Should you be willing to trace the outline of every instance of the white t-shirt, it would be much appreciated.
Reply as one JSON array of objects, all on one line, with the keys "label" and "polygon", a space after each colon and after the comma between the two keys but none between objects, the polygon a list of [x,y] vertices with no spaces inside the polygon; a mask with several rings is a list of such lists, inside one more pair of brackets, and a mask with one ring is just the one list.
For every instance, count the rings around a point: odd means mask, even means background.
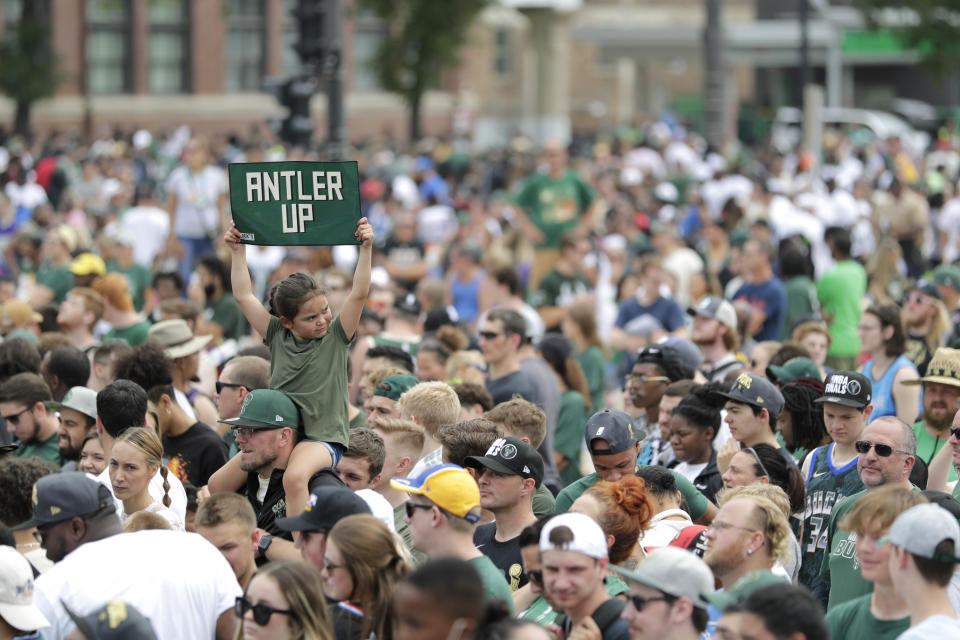
[{"label": "white t-shirt", "polygon": [[917,625],[908,629],[899,635],[897,640],[945,640],[949,638],[960,638],[960,620],[943,615],[935,615],[927,618]]},{"label": "white t-shirt", "polygon": [[181,165],[174,169],[169,176],[166,186],[167,193],[177,197],[174,227],[177,237],[194,238],[202,238],[207,236],[208,232],[219,234],[220,224],[217,206],[219,195],[228,193],[227,181],[223,170],[213,166],[208,166],[198,173],[193,173],[185,166]]},{"label": "white t-shirt", "polygon": [[[187,501],[186,494],[182,482],[172,473],[167,473],[167,479],[170,486],[168,493],[171,500],[170,508],[181,522],[185,522]],[[163,483],[163,478],[159,470],[150,481],[149,490],[150,495],[158,502],[162,502],[164,494]],[[108,467],[94,479],[109,488],[112,495],[113,491]],[[122,502],[114,497],[118,515],[123,512]]]},{"label": "white t-shirt", "polygon": [[120,227],[123,233],[132,243],[134,259],[138,264],[151,269],[156,257],[164,248],[169,232],[170,220],[166,211],[156,206],[138,206],[130,209],[123,215]]},{"label": "white t-shirt", "polygon": [[[165,507],[161,502],[153,502],[143,510],[148,512],[155,513],[163,517],[169,524],[172,530],[179,531],[184,531],[185,529],[183,521],[177,517],[171,508]],[[126,514],[121,508],[119,515],[125,525],[127,521],[133,514]]]},{"label": "white t-shirt", "polygon": [[684,462],[679,462],[674,468],[674,470],[682,475],[692,483],[707,466],[710,463],[691,464]]},{"label": "white t-shirt", "polygon": [[40,630],[46,640],[61,640],[76,627],[60,602],[83,617],[112,600],[120,599],[134,606],[153,623],[158,639],[207,640],[214,638],[218,616],[233,607],[235,599],[242,591],[230,566],[222,554],[200,535],[175,531],[147,530],[138,532],[119,534],[80,546],[35,581],[34,603],[51,623],[50,627]]}]

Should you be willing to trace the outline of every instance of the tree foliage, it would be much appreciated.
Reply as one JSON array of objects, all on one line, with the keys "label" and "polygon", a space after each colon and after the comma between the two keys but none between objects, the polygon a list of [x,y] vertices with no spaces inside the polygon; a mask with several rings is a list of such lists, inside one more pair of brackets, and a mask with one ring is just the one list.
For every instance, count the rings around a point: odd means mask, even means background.
[{"label": "tree foliage", "polygon": [[0,40],[0,90],[17,104],[14,129],[17,133],[26,134],[29,129],[29,115],[31,105],[54,94],[62,78],[57,58],[51,46],[48,20],[44,21],[35,10],[36,4],[29,0],[23,3],[23,12],[13,36]]},{"label": "tree foliage", "polygon": [[434,0],[358,0],[358,9],[371,11],[387,24],[387,33],[373,59],[372,66],[383,88],[402,97],[411,111],[411,136],[414,140],[420,136],[420,103],[427,90],[438,86],[443,71],[457,65],[460,48],[464,43],[470,26],[482,10],[491,4],[491,0],[452,0],[441,2]]},{"label": "tree foliage", "polygon": [[960,0],[855,0],[871,28],[885,31],[896,35],[905,47],[916,51],[921,55],[923,63],[934,72],[941,73],[954,70],[960,49]]}]

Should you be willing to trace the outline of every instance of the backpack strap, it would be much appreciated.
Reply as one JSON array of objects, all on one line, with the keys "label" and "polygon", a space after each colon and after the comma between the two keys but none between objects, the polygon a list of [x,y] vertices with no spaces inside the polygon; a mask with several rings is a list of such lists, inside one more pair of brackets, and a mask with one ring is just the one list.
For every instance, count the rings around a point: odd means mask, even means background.
[{"label": "backpack strap", "polygon": [[626,605],[626,601],[618,598],[610,598],[594,611],[591,616],[601,631],[605,630],[608,626],[620,618],[620,614]]}]

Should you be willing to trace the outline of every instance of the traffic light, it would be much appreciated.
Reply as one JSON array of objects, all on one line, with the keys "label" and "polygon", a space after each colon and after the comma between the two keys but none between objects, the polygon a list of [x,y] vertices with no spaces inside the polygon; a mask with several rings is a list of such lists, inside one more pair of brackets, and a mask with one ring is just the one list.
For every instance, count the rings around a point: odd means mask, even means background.
[{"label": "traffic light", "polygon": [[289,109],[289,115],[281,122],[280,135],[282,139],[295,146],[309,146],[314,130],[314,125],[310,110],[310,101],[317,88],[316,82],[310,78],[292,78],[282,85],[280,95],[282,104]]},{"label": "traffic light", "polygon": [[326,0],[299,0],[297,7],[293,9],[292,13],[298,23],[298,32],[299,38],[294,48],[298,53],[303,63],[317,65],[321,63],[325,53],[324,20],[327,12]]}]

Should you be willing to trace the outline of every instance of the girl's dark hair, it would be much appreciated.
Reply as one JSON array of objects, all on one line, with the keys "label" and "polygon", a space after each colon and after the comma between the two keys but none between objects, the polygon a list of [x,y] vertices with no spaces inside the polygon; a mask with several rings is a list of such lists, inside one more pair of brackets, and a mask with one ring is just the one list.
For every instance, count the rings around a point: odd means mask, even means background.
[{"label": "girl's dark hair", "polygon": [[821,382],[812,378],[798,378],[783,386],[781,392],[785,401],[784,410],[790,413],[793,442],[788,444],[793,450],[802,447],[810,451],[820,445],[827,433],[823,417],[822,406],[813,402],[823,394],[824,386]]},{"label": "girl's dark hair", "polygon": [[755,459],[753,463],[754,475],[768,475],[771,484],[780,487],[787,495],[790,501],[790,507],[791,513],[802,512],[806,505],[806,493],[802,475],[799,469],[794,465],[789,465],[779,450],[770,445],[763,443],[759,443],[750,448],[754,451],[762,464],[762,469]]},{"label": "girl's dark hair", "polygon": [[897,305],[889,304],[890,305],[871,306],[864,312],[874,315],[880,322],[882,332],[887,326],[891,326],[895,329],[890,339],[885,341],[886,351],[886,355],[890,357],[895,357],[903,353],[906,348],[906,337],[904,331],[900,313],[900,309]]},{"label": "girl's dark hair", "polygon": [[689,392],[673,410],[670,415],[682,417],[691,425],[703,430],[707,428],[713,428],[714,438],[719,431],[722,420],[721,409],[726,399],[718,394],[726,392],[727,387],[720,383],[709,383],[692,387]]},{"label": "girl's dark hair", "polygon": [[277,283],[270,289],[268,300],[269,311],[272,315],[292,321],[296,316],[301,306],[307,301],[319,295],[326,295],[325,289],[309,274],[302,272],[297,272]]},{"label": "girl's dark hair", "polygon": [[581,366],[575,356],[575,349],[573,343],[567,338],[561,334],[551,333],[543,337],[539,343],[538,347],[543,358],[562,379],[567,388],[579,392],[583,398],[587,409],[591,409],[591,401],[588,382]]}]

